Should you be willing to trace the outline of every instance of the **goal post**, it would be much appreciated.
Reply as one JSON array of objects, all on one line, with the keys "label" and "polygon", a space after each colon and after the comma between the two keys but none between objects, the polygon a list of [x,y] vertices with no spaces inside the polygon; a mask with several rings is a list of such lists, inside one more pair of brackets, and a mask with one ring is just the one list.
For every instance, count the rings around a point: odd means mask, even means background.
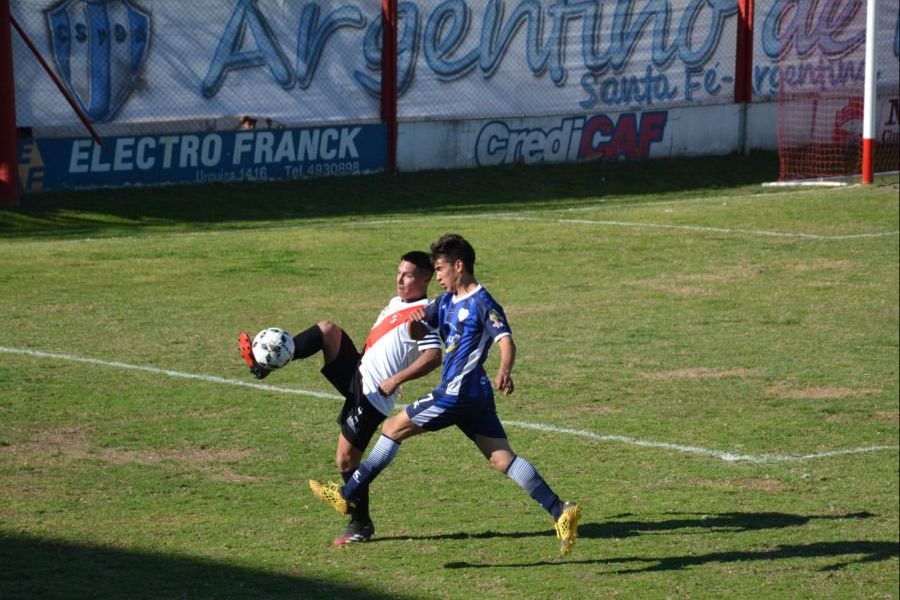
[{"label": "goal post", "polygon": [[878,53],[876,52],[878,15],[877,0],[867,0],[866,24],[865,69],[863,119],[862,161],[861,178],[863,184],[871,184],[874,180],[874,163],[877,109],[876,103],[877,85],[877,69]]},{"label": "goal post", "polygon": [[15,86],[13,74],[12,40],[9,0],[0,0],[0,206],[10,206],[18,204],[17,144],[15,107]]},{"label": "goal post", "polygon": [[778,64],[781,75],[777,96],[776,129],[779,158],[779,182],[859,178],[864,183],[871,183],[876,173],[890,173],[900,171],[900,103],[900,82],[898,6],[895,0],[861,0],[841,3],[799,0],[784,5],[776,32],[784,45]]}]

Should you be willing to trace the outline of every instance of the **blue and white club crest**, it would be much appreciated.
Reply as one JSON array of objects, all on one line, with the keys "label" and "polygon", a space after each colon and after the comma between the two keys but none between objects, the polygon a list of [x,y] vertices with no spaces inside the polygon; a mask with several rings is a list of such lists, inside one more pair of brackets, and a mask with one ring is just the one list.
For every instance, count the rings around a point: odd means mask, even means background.
[{"label": "blue and white club crest", "polygon": [[52,50],[59,74],[86,114],[95,122],[104,122],[112,119],[133,91],[146,58],[150,37],[150,15],[128,0],[64,0],[46,12],[51,35]]}]

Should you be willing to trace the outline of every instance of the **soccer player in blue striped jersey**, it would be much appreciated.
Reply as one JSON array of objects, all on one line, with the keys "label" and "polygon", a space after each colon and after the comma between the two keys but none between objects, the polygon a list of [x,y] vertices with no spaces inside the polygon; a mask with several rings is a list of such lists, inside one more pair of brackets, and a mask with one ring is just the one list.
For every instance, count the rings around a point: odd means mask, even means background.
[{"label": "soccer player in blue striped jersey", "polygon": [[500,363],[493,384],[497,390],[507,395],[514,391],[512,373],[516,352],[510,327],[502,308],[477,281],[474,273],[475,251],[465,239],[456,234],[446,234],[431,246],[432,258],[437,278],[445,292],[439,299],[409,315],[409,327],[413,337],[423,337],[426,331],[438,331],[445,346],[441,381],[436,389],[385,421],[380,438],[369,455],[342,487],[335,483],[308,482],[314,494],[344,515],[353,507],[358,490],[365,487],[393,460],[403,440],[427,431],[436,431],[455,425],[472,440],[494,468],[505,473],[519,485],[553,517],[562,555],[567,554],[575,543],[581,508],[577,503],[561,501],[530,462],[514,453],[496,412],[492,382],[483,368],[492,344],[496,343],[500,351]]}]

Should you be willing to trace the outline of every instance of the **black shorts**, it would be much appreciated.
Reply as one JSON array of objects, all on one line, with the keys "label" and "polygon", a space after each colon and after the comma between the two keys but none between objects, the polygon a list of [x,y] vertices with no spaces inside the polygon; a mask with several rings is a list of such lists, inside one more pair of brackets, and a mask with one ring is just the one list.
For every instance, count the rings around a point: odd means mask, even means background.
[{"label": "black shorts", "polygon": [[346,332],[342,332],[341,343],[337,357],[320,370],[324,377],[346,398],[337,420],[343,435],[353,447],[363,453],[380,425],[387,417],[372,406],[363,393],[361,377],[359,370],[361,355],[356,349],[352,340]]}]

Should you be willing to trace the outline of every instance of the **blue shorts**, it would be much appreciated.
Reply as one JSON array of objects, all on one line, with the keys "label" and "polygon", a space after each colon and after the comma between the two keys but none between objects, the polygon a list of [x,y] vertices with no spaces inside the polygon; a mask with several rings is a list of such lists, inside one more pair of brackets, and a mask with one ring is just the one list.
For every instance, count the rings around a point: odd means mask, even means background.
[{"label": "blue shorts", "polygon": [[472,399],[444,397],[435,391],[422,397],[406,407],[406,413],[414,424],[428,431],[437,431],[455,425],[468,437],[474,441],[476,435],[494,438],[507,438],[497,414],[493,397]]}]

